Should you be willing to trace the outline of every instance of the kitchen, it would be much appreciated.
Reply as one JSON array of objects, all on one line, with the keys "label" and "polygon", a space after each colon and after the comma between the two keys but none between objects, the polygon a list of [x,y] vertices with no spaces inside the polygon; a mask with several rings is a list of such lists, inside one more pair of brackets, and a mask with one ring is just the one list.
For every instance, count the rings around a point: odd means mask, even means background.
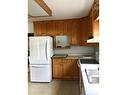
[{"label": "kitchen", "polygon": [[[29,42],[28,49],[28,70],[29,76],[28,89],[29,95],[36,95],[34,94],[43,95],[95,95],[99,95],[98,89],[99,79],[99,1],[97,0],[74,0],[76,1],[70,0],[70,2],[67,0],[60,0],[62,1],[57,0],[52,3],[47,0],[39,0],[31,1],[33,0],[28,0],[28,4],[30,4],[28,9],[28,38]],[[47,74],[43,74],[35,70],[35,69],[31,67],[34,66],[43,62],[45,62],[45,60],[40,60],[35,62],[34,59],[39,58],[38,55],[42,55],[48,59],[50,56],[50,71],[49,73],[45,72]],[[46,55],[42,54],[42,53],[46,52],[41,49],[46,44],[42,45],[41,45],[43,41],[41,40],[44,39],[50,39],[52,46],[48,46],[47,44],[46,47],[52,47],[48,50],[47,48],[47,53]],[[74,4],[70,9],[68,5],[68,4],[73,2]],[[44,79],[48,74],[50,75],[49,79]],[[62,7],[62,5],[65,6],[65,5],[68,7]],[[43,9],[44,12],[39,12]],[[45,43],[48,43],[48,40],[46,40]],[[41,79],[40,79],[36,77],[41,77]],[[70,12],[71,10],[71,14],[69,14]],[[49,55],[49,57],[45,56]],[[82,10],[80,10],[81,7]],[[84,13],[82,11],[83,9]],[[41,59],[43,59],[42,56]],[[40,47],[37,46],[39,45]],[[85,75],[86,77],[83,76]]]}]

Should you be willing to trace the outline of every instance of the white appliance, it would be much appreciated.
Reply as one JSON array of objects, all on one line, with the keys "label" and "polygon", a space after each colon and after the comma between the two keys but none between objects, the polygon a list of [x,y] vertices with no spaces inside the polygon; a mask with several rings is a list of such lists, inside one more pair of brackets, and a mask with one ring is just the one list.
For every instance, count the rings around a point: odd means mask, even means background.
[{"label": "white appliance", "polygon": [[52,62],[51,58],[53,55],[53,42],[52,37],[48,36],[38,36],[36,37],[29,37],[30,54],[29,60],[30,62],[30,81],[33,82],[50,82],[52,79]]}]

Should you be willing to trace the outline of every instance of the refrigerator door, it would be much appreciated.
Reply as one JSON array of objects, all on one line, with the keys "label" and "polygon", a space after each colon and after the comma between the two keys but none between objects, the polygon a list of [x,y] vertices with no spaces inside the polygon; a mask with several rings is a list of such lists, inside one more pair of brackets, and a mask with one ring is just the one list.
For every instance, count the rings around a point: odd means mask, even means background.
[{"label": "refrigerator door", "polygon": [[52,76],[51,65],[30,65],[30,81],[33,82],[50,82],[52,80]]},{"label": "refrigerator door", "polygon": [[53,56],[53,41],[51,37],[47,37],[46,47],[47,49],[47,54],[46,55],[49,62],[51,61],[51,57]]},{"label": "refrigerator door", "polygon": [[30,37],[30,46],[29,44],[30,48],[30,54],[29,61],[30,59],[30,64],[49,64],[47,54],[47,38],[39,37]]}]

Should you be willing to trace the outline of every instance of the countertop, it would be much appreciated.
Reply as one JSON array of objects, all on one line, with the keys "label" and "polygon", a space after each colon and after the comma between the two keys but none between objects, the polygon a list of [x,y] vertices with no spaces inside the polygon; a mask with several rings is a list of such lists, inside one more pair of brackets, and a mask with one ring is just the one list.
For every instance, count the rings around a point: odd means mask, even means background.
[{"label": "countertop", "polygon": [[95,58],[95,55],[94,54],[90,54],[86,53],[88,54],[67,54],[66,58],[63,54],[63,58],[62,56],[55,56],[54,54],[52,58],[58,58],[71,59],[78,59],[82,58],[86,56],[87,57],[88,56],[89,57],[90,56],[94,58]]},{"label": "countertop", "polygon": [[93,84],[88,82],[87,76],[85,70],[86,69],[98,69],[99,65],[100,64],[80,64],[81,72],[84,86],[85,94],[86,95],[99,95],[99,84],[95,84],[97,83]]}]

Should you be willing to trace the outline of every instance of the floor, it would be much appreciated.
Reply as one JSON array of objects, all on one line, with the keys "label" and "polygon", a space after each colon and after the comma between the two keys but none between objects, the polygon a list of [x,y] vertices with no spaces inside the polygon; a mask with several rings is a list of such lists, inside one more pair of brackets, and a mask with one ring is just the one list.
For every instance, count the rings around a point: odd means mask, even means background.
[{"label": "floor", "polygon": [[33,83],[29,81],[28,84],[28,95],[79,95],[79,81],[72,81],[68,80],[70,81],[65,80],[67,81],[63,80],[52,80],[52,82],[48,83]]}]

